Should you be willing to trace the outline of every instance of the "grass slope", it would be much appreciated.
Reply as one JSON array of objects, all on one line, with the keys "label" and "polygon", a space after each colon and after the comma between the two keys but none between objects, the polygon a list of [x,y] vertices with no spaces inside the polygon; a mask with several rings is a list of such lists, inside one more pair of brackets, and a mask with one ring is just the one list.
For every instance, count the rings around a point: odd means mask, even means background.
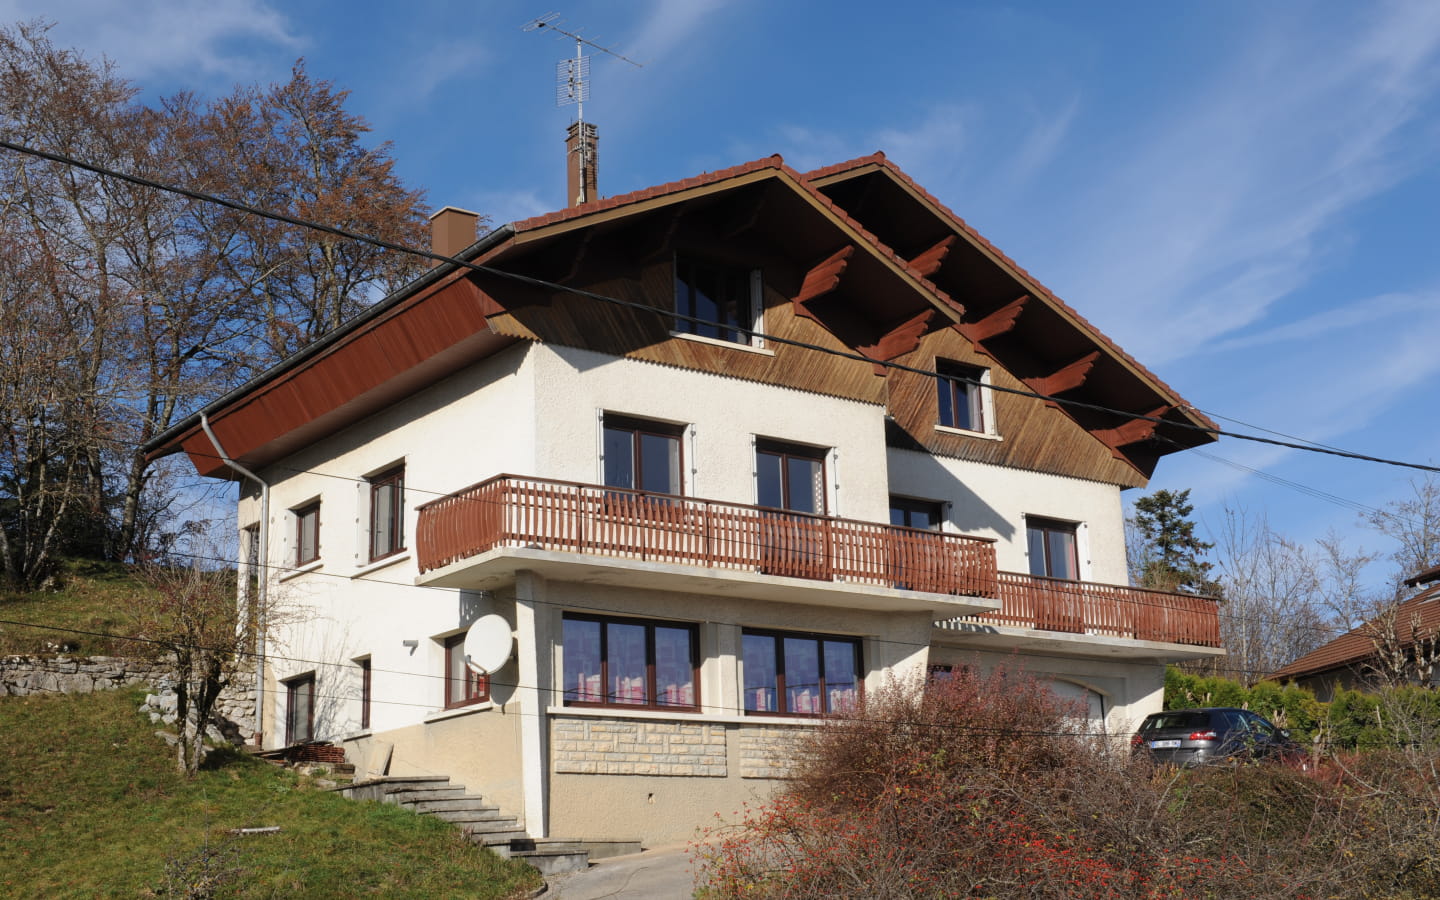
[{"label": "grass slope", "polygon": [[[139,694],[127,691],[71,696],[0,698],[0,897],[186,896],[182,885],[167,885],[167,865],[197,861],[209,846],[221,869],[235,872],[213,897],[427,897],[507,898],[521,896],[541,883],[534,870],[466,843],[452,826],[387,805],[356,802],[313,788],[306,779],[239,755],[231,755],[188,781],[175,771],[172,752],[138,711]],[[231,837],[230,828],[281,826],[279,834]]]},{"label": "grass slope", "polygon": [[[127,613],[131,600],[146,589],[128,567],[118,564],[73,560],[65,565],[57,580],[57,589],[17,592],[0,586],[0,655],[53,654],[60,651],[72,655],[127,655],[134,652],[134,645],[105,635],[133,633],[133,623]],[[26,628],[12,622],[35,623],[49,628]]]}]

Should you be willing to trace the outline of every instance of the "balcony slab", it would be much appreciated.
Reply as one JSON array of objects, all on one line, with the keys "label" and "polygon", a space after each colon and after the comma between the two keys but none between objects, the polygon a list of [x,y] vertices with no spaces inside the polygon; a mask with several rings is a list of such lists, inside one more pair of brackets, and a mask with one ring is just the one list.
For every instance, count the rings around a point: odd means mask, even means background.
[{"label": "balcony slab", "polygon": [[946,619],[999,610],[1000,600],[904,590],[868,584],[827,581],[770,575],[756,571],[677,564],[523,547],[499,547],[417,576],[417,585],[472,590],[495,590],[513,583],[518,572],[530,571],[552,580],[694,594],[704,594],[799,604],[878,611],[909,612],[927,611]]},{"label": "balcony slab", "polygon": [[1223,649],[1187,644],[1134,639],[1094,633],[1074,633],[1022,628],[975,622],[950,622],[933,628],[932,639],[935,644],[996,652],[1026,652],[1054,656],[1114,660],[1145,660],[1169,662],[1220,657],[1227,654]]}]

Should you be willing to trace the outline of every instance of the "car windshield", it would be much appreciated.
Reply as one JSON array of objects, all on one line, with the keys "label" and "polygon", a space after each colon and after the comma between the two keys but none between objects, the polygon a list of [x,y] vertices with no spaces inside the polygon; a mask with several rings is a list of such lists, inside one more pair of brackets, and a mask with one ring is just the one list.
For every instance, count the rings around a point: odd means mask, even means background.
[{"label": "car windshield", "polygon": [[1209,727],[1210,719],[1210,713],[1203,711],[1177,711],[1154,715],[1146,720],[1142,726],[1142,731],[1150,731],[1166,729],[1191,729],[1196,730]]}]

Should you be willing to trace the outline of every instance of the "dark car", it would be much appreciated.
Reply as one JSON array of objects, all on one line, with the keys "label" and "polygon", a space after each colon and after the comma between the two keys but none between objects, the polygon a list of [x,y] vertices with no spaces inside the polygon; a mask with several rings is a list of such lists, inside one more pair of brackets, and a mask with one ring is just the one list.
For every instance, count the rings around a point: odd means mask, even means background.
[{"label": "dark car", "polygon": [[1137,753],[1147,753],[1154,761],[1179,765],[1198,765],[1218,760],[1259,759],[1295,760],[1303,758],[1303,751],[1290,737],[1288,730],[1278,728],[1264,718],[1250,711],[1236,708],[1201,708],[1164,711],[1148,715],[1131,741]]}]

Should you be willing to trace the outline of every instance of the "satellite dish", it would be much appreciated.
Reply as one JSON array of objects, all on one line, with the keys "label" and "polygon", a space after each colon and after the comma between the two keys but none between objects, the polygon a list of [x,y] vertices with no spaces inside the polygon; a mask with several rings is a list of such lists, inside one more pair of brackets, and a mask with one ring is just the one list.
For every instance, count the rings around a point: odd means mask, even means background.
[{"label": "satellite dish", "polygon": [[489,675],[500,669],[511,658],[514,641],[511,626],[503,616],[491,613],[480,617],[468,629],[463,644],[463,650],[468,665],[480,674]]}]

